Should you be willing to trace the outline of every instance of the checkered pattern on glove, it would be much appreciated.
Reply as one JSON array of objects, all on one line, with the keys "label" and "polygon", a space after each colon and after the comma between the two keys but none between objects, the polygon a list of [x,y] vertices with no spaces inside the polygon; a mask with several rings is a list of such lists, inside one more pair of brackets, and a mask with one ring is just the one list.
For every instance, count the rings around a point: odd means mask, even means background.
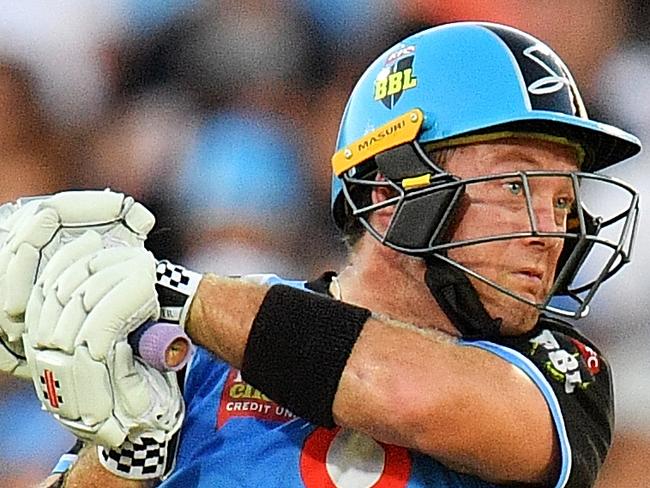
[{"label": "checkered pattern on glove", "polygon": [[158,261],[156,269],[156,290],[160,307],[160,321],[174,323],[184,327],[188,311],[199,284],[202,278],[202,274],[187,269],[182,266],[174,264],[166,260]]},{"label": "checkered pattern on glove", "polygon": [[106,448],[101,446],[97,446],[98,456],[101,464],[109,471],[123,478],[142,480],[160,478],[169,473],[173,464],[173,452],[177,439],[177,435],[168,441],[159,442],[149,437],[140,437],[134,440],[128,439],[118,448]]}]

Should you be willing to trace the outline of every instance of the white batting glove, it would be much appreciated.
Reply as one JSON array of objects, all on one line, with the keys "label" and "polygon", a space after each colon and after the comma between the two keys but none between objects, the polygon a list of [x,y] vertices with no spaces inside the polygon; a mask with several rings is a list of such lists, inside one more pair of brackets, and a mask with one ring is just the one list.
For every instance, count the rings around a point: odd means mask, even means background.
[{"label": "white batting glove", "polygon": [[[8,372],[22,378],[30,378],[30,374],[24,358],[24,350],[21,335],[24,324],[20,318],[13,319],[0,311],[0,371]],[[20,208],[18,204],[10,203],[6,203],[0,206],[0,249],[5,245],[7,238],[17,219],[15,215]],[[5,295],[4,290],[5,290],[4,279],[0,276],[0,304]],[[25,215],[32,210],[22,208],[21,213]]]},{"label": "white batting glove", "polygon": [[[44,408],[78,437],[110,448],[120,446],[128,437],[132,442],[144,436],[163,444],[180,427],[184,413],[184,406],[174,373],[161,373],[137,359],[127,341],[127,335],[148,320],[157,320],[159,313],[155,284],[156,261],[147,250],[137,247],[122,247],[103,249],[74,261],[79,247],[91,248],[101,237],[90,230],[81,238],[64,246],[51,260],[38,280],[27,306],[24,345],[37,394]],[[73,265],[64,266],[72,259]]]},{"label": "white batting glove", "polygon": [[[145,207],[122,194],[108,191],[68,191],[49,196],[22,199],[14,204],[6,204],[0,207],[0,370],[29,379],[30,374],[26,364],[21,336],[24,330],[24,317],[27,301],[37,278],[55,252],[64,244],[82,235],[90,229],[100,236],[100,247],[133,246],[143,247],[147,234],[155,224],[155,218]],[[86,253],[87,248],[78,250]]]}]

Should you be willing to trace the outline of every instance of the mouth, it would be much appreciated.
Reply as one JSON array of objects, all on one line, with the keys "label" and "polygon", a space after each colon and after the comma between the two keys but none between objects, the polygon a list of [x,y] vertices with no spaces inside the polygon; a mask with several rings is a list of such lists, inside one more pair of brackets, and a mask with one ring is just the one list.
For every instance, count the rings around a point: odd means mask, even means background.
[{"label": "mouth", "polygon": [[543,279],[544,273],[542,270],[534,268],[524,268],[526,269],[517,270],[514,274],[527,280],[537,283],[541,283]]},{"label": "mouth", "polygon": [[520,290],[526,294],[529,294],[533,296],[537,299],[541,298],[546,292],[544,284],[544,271],[537,268],[523,268],[512,272],[512,274],[519,286]]}]

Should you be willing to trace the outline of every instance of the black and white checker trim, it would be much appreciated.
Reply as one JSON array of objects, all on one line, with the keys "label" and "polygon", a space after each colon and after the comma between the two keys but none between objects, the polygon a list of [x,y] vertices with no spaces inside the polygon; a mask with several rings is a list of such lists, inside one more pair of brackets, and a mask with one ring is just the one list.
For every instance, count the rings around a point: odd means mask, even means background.
[{"label": "black and white checker trim", "polygon": [[187,311],[185,308],[191,301],[202,278],[202,274],[187,269],[182,266],[164,260],[158,262],[156,270],[156,289],[161,309],[161,321],[177,323],[183,326]]},{"label": "black and white checker trim", "polygon": [[163,260],[158,263],[156,270],[156,279],[158,285],[175,290],[187,296],[193,295],[202,276],[201,274],[188,270],[182,266],[173,264],[169,261]]},{"label": "black and white checker trim", "polygon": [[127,439],[119,448],[108,449],[98,445],[99,460],[104,467],[113,473],[121,477],[131,479],[152,479],[161,477],[165,472],[168,454],[168,445],[166,441],[159,443],[151,438],[144,437],[133,441]]}]

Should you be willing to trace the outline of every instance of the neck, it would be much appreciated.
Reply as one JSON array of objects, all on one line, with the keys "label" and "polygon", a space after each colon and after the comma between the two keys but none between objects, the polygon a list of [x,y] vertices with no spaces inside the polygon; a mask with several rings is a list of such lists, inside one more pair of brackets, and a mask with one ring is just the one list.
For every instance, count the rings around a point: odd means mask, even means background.
[{"label": "neck", "polygon": [[365,235],[350,254],[349,263],[339,274],[338,281],[332,286],[335,297],[340,291],[340,298],[346,302],[366,308],[394,319],[425,328],[434,328],[455,335],[459,334],[442,311],[428,289],[424,281],[425,263],[420,259],[411,257],[393,250],[381,244],[373,238]]}]

